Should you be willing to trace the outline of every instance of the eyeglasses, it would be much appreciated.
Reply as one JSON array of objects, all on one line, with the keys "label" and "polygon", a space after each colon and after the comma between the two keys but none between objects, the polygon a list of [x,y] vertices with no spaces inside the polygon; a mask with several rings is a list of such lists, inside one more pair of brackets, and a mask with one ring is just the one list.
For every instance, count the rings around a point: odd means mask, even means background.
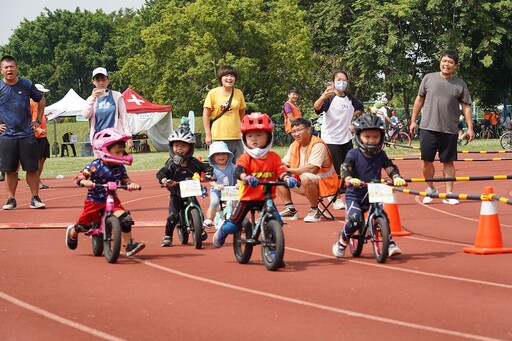
[{"label": "eyeglasses", "polygon": [[291,130],[291,134],[299,134],[307,128],[302,127],[304,128],[300,128],[295,130]]}]

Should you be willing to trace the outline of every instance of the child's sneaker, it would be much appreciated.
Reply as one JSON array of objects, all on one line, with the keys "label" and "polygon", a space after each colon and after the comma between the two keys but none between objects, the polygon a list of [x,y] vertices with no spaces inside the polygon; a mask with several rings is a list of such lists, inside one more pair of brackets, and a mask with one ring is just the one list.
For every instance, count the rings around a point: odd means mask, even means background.
[{"label": "child's sneaker", "polygon": [[16,199],[12,197],[10,199],[9,197],[5,205],[3,205],[3,210],[12,210],[16,209],[17,205]]},{"label": "child's sneaker", "polygon": [[304,219],[304,222],[313,222],[313,223],[322,221],[321,220],[321,214],[319,210],[317,209],[310,209],[309,213],[308,214]]},{"label": "child's sneaker", "polygon": [[30,203],[30,208],[36,209],[40,209],[45,208],[45,204],[42,201],[39,196],[33,196]]},{"label": "child's sneaker", "polygon": [[216,231],[213,237],[213,245],[217,248],[218,248],[222,247],[225,242],[226,236],[224,233],[222,233],[221,229],[220,229]]},{"label": "child's sneaker", "polygon": [[172,245],[172,240],[170,236],[164,236],[161,243],[161,247],[171,247]]},{"label": "child's sneaker", "polygon": [[205,219],[203,222],[203,227],[207,229],[211,229],[214,225],[212,220],[210,219]]},{"label": "child's sneaker", "polygon": [[69,225],[66,230],[66,244],[69,249],[74,250],[77,248],[78,240],[77,238],[72,238],[70,235],[71,230],[74,228],[74,225]]},{"label": "child's sneaker", "polygon": [[283,211],[279,213],[283,221],[284,220],[298,220],[298,211],[296,210],[290,210],[290,209],[286,207]]},{"label": "child's sneaker", "polygon": [[332,248],[332,252],[335,257],[339,258],[343,258],[345,253],[346,247],[346,245],[342,245],[339,241],[337,241],[333,244]]},{"label": "child's sneaker", "polygon": [[[437,189],[429,187],[427,187],[426,191],[427,195],[437,195],[438,193]],[[426,197],[423,197],[423,204],[427,204],[432,202],[435,199],[433,198],[428,196],[424,196]]]},{"label": "child's sneaker", "polygon": [[396,255],[400,255],[402,253],[399,247],[392,241],[393,242],[390,242],[388,249],[388,253],[389,257],[392,257]]},{"label": "child's sneaker", "polygon": [[126,249],[126,256],[130,256],[134,255],[145,248],[145,244],[141,242],[135,242],[132,238],[126,246],[125,251]]}]

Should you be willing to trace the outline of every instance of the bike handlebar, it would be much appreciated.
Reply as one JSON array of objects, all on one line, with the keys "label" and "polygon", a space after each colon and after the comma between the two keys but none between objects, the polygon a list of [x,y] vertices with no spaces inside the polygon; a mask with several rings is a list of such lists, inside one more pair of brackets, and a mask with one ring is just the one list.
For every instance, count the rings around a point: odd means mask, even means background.
[{"label": "bike handlebar", "polygon": [[[94,182],[95,188],[107,188],[108,190],[112,190],[121,189],[128,190],[128,185],[121,185],[114,182],[109,182],[105,184],[101,184],[95,183]],[[80,183],[80,187],[85,187],[84,185]],[[138,187],[139,192],[142,188],[143,187]]]},{"label": "bike handlebar", "polygon": [[[283,186],[287,187],[287,185],[285,181],[258,181],[258,185],[271,186]],[[297,182],[297,188],[301,186],[301,183],[298,179]],[[248,183],[246,179],[244,179],[243,183],[246,185],[248,185]]]}]

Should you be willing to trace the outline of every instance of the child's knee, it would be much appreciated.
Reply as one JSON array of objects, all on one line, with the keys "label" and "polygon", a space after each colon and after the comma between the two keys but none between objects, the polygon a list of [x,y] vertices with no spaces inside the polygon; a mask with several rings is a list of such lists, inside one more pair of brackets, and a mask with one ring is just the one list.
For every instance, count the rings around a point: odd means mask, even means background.
[{"label": "child's knee", "polygon": [[226,220],[222,226],[221,228],[221,232],[224,234],[234,234],[239,231],[240,231],[240,227],[231,221],[230,220]]}]

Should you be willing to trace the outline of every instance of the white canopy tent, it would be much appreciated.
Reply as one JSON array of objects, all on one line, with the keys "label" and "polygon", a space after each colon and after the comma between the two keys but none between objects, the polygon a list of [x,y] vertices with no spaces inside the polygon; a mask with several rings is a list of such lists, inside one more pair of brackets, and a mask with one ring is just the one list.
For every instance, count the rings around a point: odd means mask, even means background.
[{"label": "white canopy tent", "polygon": [[45,113],[48,121],[52,120],[58,117],[80,116],[82,111],[85,107],[87,101],[82,98],[71,88],[66,95],[62,99],[55,103],[45,108]]}]

